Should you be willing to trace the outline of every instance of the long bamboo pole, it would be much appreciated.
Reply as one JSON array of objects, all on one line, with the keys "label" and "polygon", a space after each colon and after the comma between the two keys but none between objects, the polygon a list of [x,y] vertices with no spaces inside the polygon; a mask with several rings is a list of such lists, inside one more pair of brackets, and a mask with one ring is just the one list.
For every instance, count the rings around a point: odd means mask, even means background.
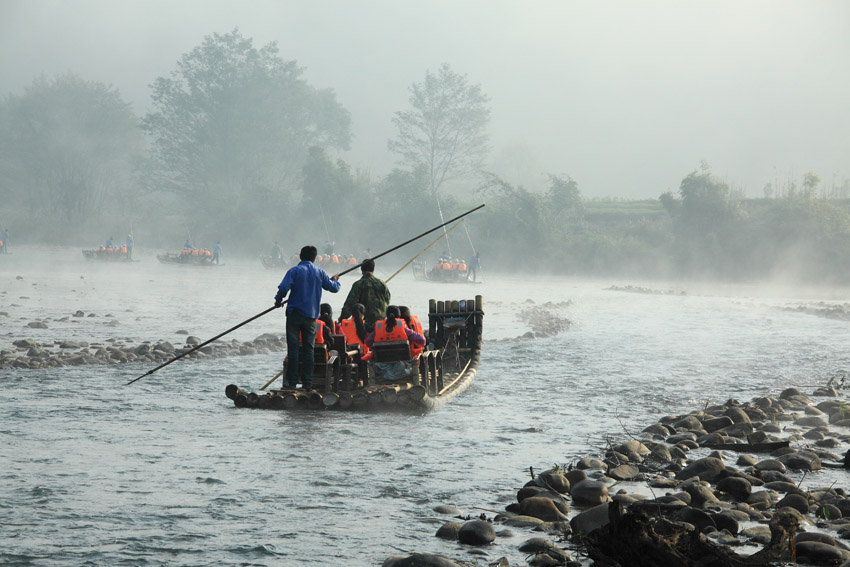
[{"label": "long bamboo pole", "polygon": [[198,345],[189,350],[154,368],[125,384],[129,385],[184,357],[229,333],[262,316],[276,309],[286,303],[288,300],[282,302],[280,306],[275,305],[255,315],[233,327]]},{"label": "long bamboo pole", "polygon": [[429,244],[413,257],[405,264],[388,278],[385,283],[389,283],[391,280],[431,247],[442,239],[446,235],[459,226],[463,221],[460,221],[447,230],[444,234],[440,236]]},{"label": "long bamboo pole", "polygon": [[[285,300],[279,305],[275,305],[259,313],[185,352],[135,378],[125,385],[129,385],[184,357],[229,333],[262,316],[284,305],[289,300]],[[486,205],[482,204],[448,221],[429,230],[371,258],[373,260],[392,252],[426,235],[468,215]],[[337,278],[362,266],[362,262],[337,274]]]},{"label": "long bamboo pole", "polygon": [[[462,218],[484,207],[486,204],[482,204],[474,208],[443,223],[427,231],[404,242],[392,248],[370,258],[370,259],[374,260],[392,252],[412,242]],[[345,270],[335,275],[341,276],[350,272],[362,266],[363,262],[360,263]]]}]

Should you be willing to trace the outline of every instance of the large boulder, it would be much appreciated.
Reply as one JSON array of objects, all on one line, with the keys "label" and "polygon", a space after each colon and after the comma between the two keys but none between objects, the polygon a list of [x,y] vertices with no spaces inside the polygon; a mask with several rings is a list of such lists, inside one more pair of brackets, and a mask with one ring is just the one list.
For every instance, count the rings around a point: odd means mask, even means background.
[{"label": "large boulder", "polygon": [[721,479],[717,484],[717,489],[730,495],[737,501],[746,501],[752,491],[752,485],[747,479],[738,477],[730,477],[732,476]]},{"label": "large boulder", "polygon": [[788,468],[793,470],[812,471],[816,471],[821,469],[821,461],[817,454],[806,451],[799,451],[779,456],[778,460],[784,464]]},{"label": "large boulder", "polygon": [[458,531],[458,542],[471,545],[486,545],[491,543],[496,539],[495,531],[491,523],[484,520],[471,520],[463,524]]},{"label": "large boulder", "polygon": [[580,536],[584,536],[597,529],[608,525],[609,521],[609,503],[603,503],[583,511],[576,515],[570,520],[570,524],[572,532]]},{"label": "large boulder", "polygon": [[547,522],[562,521],[566,521],[569,510],[568,504],[564,501],[556,502],[555,500],[545,497],[534,496],[525,499],[520,502],[520,514],[535,517]]},{"label": "large boulder", "polygon": [[436,536],[442,539],[453,540],[457,540],[459,531],[462,526],[463,525],[457,522],[449,521],[451,522],[447,522],[440,527],[436,533]]},{"label": "large boulder", "polygon": [[714,457],[705,457],[694,461],[676,474],[676,479],[684,480],[696,476],[703,480],[711,482],[721,477],[725,469],[725,465],[721,459]]},{"label": "large boulder", "polygon": [[392,556],[388,558],[382,563],[382,567],[462,567],[458,563],[446,557],[441,555],[422,553],[414,553],[408,556]]},{"label": "large boulder", "polygon": [[575,505],[594,506],[608,501],[608,491],[607,486],[603,482],[591,479],[585,479],[572,486],[570,493]]}]

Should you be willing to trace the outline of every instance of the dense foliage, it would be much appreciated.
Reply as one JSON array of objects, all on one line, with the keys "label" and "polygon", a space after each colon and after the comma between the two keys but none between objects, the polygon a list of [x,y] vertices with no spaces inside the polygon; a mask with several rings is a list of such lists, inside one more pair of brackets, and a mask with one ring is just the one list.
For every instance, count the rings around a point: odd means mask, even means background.
[{"label": "dense foliage", "polygon": [[[483,268],[579,275],[709,278],[735,280],[782,277],[821,282],[846,282],[850,276],[850,181],[827,190],[813,171],[782,186],[775,180],[764,187],[764,198],[749,199],[714,176],[706,163],[683,177],[678,192],[643,201],[583,199],[578,181],[567,175],[546,174],[545,187],[524,188],[482,168],[489,151],[489,99],[481,88],[445,64],[410,88],[409,108],[390,115],[398,131],[387,147],[400,158],[399,167],[381,176],[353,169],[337,152],[348,147],[353,134],[349,114],[331,90],[312,87],[295,61],[282,60],[274,43],[258,49],[236,30],[225,35],[214,34],[179,59],[171,76],[155,78],[152,85],[152,111],[139,119],[114,88],[69,74],[52,79],[37,78],[22,95],[8,95],[0,105],[0,226],[10,229],[13,242],[43,242],[92,246],[133,231],[138,247],[175,250],[187,238],[206,248],[220,240],[228,253],[266,254],[277,240],[287,257],[305,243],[336,241],[338,252],[358,254],[385,249],[485,201],[488,206],[469,217],[423,257],[430,260],[443,252],[467,259],[477,249]],[[410,256],[438,236],[436,232],[403,252]]]},{"label": "dense foliage", "polygon": [[144,117],[142,125],[153,141],[151,160],[145,176],[147,189],[170,192],[181,198],[178,207],[198,238],[214,238],[223,231],[221,227],[237,227],[249,237],[260,238],[274,230],[276,224],[291,222],[296,216],[291,208],[283,205],[296,197],[313,145],[347,150],[351,139],[349,113],[337,102],[333,91],[315,89],[302,79],[303,70],[293,62],[281,60],[274,42],[258,50],[236,30],[228,34],[207,36],[202,44],[180,59],[177,68],[169,78],[159,77],[152,85],[155,110]]},{"label": "dense foliage", "polygon": [[49,80],[38,77],[21,97],[8,95],[0,108],[0,203],[7,216],[4,222],[8,227],[12,211],[17,227],[40,226],[44,237],[55,240],[73,238],[83,225],[95,224],[113,231],[112,219],[120,218],[124,227],[132,224],[135,208],[135,198],[132,171],[142,152],[142,136],[130,107],[115,90],[101,83],[86,81],[72,73]]}]

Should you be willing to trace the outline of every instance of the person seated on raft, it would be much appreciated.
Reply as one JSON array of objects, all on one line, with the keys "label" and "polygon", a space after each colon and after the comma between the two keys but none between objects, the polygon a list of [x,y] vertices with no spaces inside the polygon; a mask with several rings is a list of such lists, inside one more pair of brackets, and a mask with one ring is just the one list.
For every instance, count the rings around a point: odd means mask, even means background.
[{"label": "person seated on raft", "polygon": [[319,318],[324,324],[326,329],[328,329],[329,334],[337,334],[335,335],[343,334],[341,327],[334,319],[332,306],[327,303],[322,303],[320,306],[320,313]]},{"label": "person seated on raft", "polygon": [[368,333],[365,326],[365,306],[359,303],[354,303],[351,308],[352,316],[346,319],[343,319],[340,323],[341,333],[345,336],[346,344],[352,346],[359,345],[362,355],[368,353],[370,349],[365,343]]},{"label": "person seated on raft", "polygon": [[[407,327],[400,315],[400,311],[397,306],[391,305],[387,307],[385,319],[377,321],[373,332],[368,335],[365,342],[370,348],[376,343],[408,340],[412,351],[415,347],[423,348],[425,344],[425,336]],[[377,383],[397,382],[407,382],[412,381],[417,384],[419,379],[417,356],[409,360],[400,360],[392,362],[369,362],[373,369],[373,374]],[[363,357],[368,360],[374,352]]]},{"label": "person seated on raft", "polygon": [[412,348],[415,345],[422,347],[425,345],[425,337],[421,334],[407,327],[404,320],[401,317],[398,306],[391,305],[387,307],[385,319],[377,321],[375,326],[375,330],[366,337],[365,344],[371,348],[375,342],[383,342],[399,340],[407,340],[410,344]]},{"label": "person seated on raft", "polygon": [[[419,317],[411,314],[409,307],[405,306],[399,306],[400,315],[409,329],[411,329],[424,337],[424,331]],[[414,357],[426,350],[424,346],[415,345],[411,342],[411,352]]]}]

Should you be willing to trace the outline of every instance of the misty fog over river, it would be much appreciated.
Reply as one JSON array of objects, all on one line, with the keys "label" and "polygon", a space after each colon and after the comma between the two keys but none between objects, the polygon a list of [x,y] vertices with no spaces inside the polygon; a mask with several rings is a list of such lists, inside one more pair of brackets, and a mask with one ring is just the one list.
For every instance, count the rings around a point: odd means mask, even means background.
[{"label": "misty fog over river", "polygon": [[[408,269],[390,282],[394,302],[425,316],[428,299],[484,298],[484,342],[479,373],[469,389],[445,407],[424,416],[335,412],[284,412],[238,409],[223,394],[227,383],[256,391],[279,370],[283,353],[201,360],[181,360],[129,386],[124,385],[153,366],[138,364],[77,366],[38,370],[0,367],[5,400],[0,409],[0,520],[5,537],[0,562],[5,565],[376,565],[400,551],[425,551],[471,560],[472,549],[433,536],[447,517],[431,511],[437,504],[452,504],[471,517],[505,508],[528,478],[528,469],[569,463],[605,447],[605,438],[635,433],[664,415],[682,413],[733,398],[744,401],[795,386],[807,392],[850,367],[847,345],[850,322],[819,317],[786,308],[823,301],[838,304],[850,301],[850,290],[795,290],[752,286],[718,287],[682,282],[589,280],[490,273],[485,268],[483,285],[439,284],[414,280]],[[17,248],[0,259],[0,350],[25,337],[49,344],[65,339],[104,343],[112,338],[132,345],[146,340],[182,343],[181,329],[204,340],[271,306],[282,272],[263,269],[258,259],[224,258],[225,265],[211,268],[158,264],[152,252],[140,252],[137,264],[88,263],[76,248]],[[533,306],[546,316],[570,319],[571,329],[551,337],[518,341],[530,328],[519,313]],[[283,311],[276,311],[226,336],[246,341],[267,332],[283,333]],[[522,557],[515,548],[534,533],[517,530],[484,550],[487,560]],[[343,276],[341,293],[324,295],[337,314],[355,277]],[[378,275],[386,278],[407,260],[401,256],[378,261]],[[677,293],[627,293],[607,289],[616,284]],[[47,329],[27,328],[35,320],[45,321]],[[93,317],[71,317],[78,309]]]}]

